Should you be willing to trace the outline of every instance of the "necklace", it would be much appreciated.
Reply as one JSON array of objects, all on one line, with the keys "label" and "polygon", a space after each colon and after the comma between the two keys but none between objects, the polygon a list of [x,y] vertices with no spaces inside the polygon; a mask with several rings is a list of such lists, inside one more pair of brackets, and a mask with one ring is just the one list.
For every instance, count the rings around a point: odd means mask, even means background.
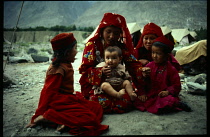
[{"label": "necklace", "polygon": [[162,70],[161,68],[160,70],[159,65],[156,71],[156,73],[160,74],[164,72],[166,70],[166,66],[165,64]]}]

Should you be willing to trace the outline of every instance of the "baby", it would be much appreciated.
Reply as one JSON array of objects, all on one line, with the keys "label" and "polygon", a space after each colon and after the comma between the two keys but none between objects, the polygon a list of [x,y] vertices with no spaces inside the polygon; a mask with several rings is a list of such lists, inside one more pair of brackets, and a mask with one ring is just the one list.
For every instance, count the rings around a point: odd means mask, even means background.
[{"label": "baby", "polygon": [[[122,58],[122,52],[120,48],[116,46],[110,46],[106,48],[104,52],[104,58],[105,62],[102,62],[95,67],[103,67],[107,70],[108,68],[110,71],[109,75],[104,76],[104,81],[100,86],[100,92],[104,92],[103,91],[111,96],[121,99],[122,99],[122,96],[127,92],[131,99],[131,101],[134,101],[137,96],[134,92],[133,89],[132,85],[130,81],[131,78],[127,71],[125,71],[125,67],[121,64],[120,65]],[[102,70],[103,72],[103,69]]]}]

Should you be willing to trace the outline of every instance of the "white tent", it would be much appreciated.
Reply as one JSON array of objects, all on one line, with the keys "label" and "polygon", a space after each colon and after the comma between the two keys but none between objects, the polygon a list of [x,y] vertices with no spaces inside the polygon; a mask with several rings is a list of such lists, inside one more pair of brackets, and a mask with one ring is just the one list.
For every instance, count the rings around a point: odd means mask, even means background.
[{"label": "white tent", "polygon": [[173,31],[169,28],[170,27],[164,26],[162,27],[161,28],[163,35],[166,35],[170,33],[171,32]]},{"label": "white tent", "polygon": [[[127,26],[130,32],[130,34],[132,34],[141,29],[139,25],[135,22],[131,23],[127,23]],[[93,32],[92,31],[91,35],[86,38],[83,42],[83,43],[87,43],[89,39],[93,37],[95,34],[98,28],[98,25]]]},{"label": "white tent", "polygon": [[194,31],[190,31],[190,35],[195,39],[196,39],[197,33]]},{"label": "white tent", "polygon": [[172,35],[174,39],[178,42],[179,42],[180,45],[190,44],[189,43],[188,35],[190,35],[190,32],[186,29],[172,29]]},{"label": "white tent", "polygon": [[130,32],[130,34],[136,33],[135,32],[140,30],[141,29],[139,25],[135,22],[131,23],[127,23],[127,26]]}]

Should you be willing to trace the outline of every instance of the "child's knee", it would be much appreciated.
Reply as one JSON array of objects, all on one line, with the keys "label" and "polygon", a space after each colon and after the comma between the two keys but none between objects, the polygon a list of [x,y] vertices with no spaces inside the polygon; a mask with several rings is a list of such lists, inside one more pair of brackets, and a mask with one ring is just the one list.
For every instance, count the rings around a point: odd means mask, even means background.
[{"label": "child's knee", "polygon": [[110,87],[110,84],[107,82],[103,82],[101,85],[102,90],[103,89],[107,89],[106,88]]}]

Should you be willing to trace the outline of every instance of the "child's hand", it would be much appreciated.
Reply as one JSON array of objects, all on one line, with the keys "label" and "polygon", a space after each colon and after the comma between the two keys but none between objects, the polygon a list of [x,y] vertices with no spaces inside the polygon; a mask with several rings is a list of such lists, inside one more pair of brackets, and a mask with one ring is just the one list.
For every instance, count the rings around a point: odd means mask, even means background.
[{"label": "child's hand", "polygon": [[148,67],[143,67],[142,69],[142,73],[143,77],[148,77],[150,75],[151,69]]},{"label": "child's hand", "polygon": [[102,69],[103,74],[107,76],[108,78],[111,74],[111,68],[108,66],[104,66]]},{"label": "child's hand", "polygon": [[161,91],[158,95],[158,96],[163,97],[165,97],[169,95],[169,91]]},{"label": "child's hand", "polygon": [[147,96],[146,95],[142,95],[137,97],[143,102],[145,102],[147,100]]},{"label": "child's hand", "polygon": [[145,59],[140,59],[139,61],[141,62],[143,66],[144,66],[149,63],[149,61]]}]

